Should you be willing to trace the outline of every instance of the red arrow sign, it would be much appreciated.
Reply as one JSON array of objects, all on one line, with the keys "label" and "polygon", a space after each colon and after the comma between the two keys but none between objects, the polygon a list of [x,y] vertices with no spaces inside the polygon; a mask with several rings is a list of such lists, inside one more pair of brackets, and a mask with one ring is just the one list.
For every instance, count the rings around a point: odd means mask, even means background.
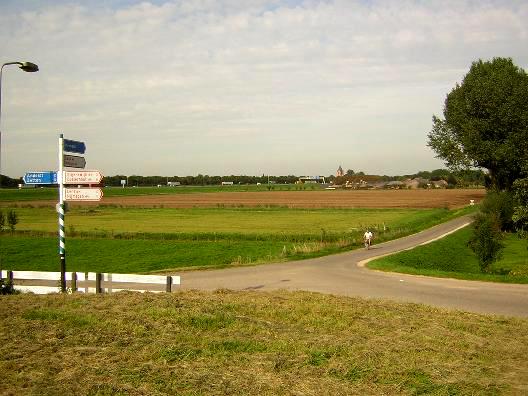
[{"label": "red arrow sign", "polygon": [[99,171],[64,171],[63,184],[97,184],[102,180],[103,176]]},{"label": "red arrow sign", "polygon": [[103,191],[99,188],[64,188],[64,199],[67,201],[100,201],[103,196]]}]

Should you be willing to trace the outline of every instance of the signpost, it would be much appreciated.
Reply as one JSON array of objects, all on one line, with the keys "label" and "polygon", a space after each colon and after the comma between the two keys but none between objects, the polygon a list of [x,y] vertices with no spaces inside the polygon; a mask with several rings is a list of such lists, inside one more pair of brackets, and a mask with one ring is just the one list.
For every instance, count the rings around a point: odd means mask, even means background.
[{"label": "signpost", "polygon": [[63,184],[98,184],[102,180],[103,176],[99,171],[64,171]]},{"label": "signpost", "polygon": [[24,175],[23,180],[25,184],[57,184],[57,172],[51,171],[45,171],[41,172],[28,172]]},{"label": "signpost", "polygon": [[100,201],[103,196],[103,191],[99,188],[64,188],[64,200],[69,201]]},{"label": "signpost", "polygon": [[63,166],[65,167],[80,168],[84,168],[86,164],[86,159],[83,157],[71,155],[63,155]]}]

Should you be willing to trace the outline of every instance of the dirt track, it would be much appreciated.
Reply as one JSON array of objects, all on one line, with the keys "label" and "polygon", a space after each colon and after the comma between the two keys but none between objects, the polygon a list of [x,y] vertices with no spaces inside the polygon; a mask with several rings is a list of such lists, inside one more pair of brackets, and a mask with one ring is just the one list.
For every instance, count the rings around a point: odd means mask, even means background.
[{"label": "dirt track", "polygon": [[146,207],[161,206],[171,208],[211,207],[224,206],[228,207],[281,206],[295,208],[400,208],[434,208],[440,207],[457,208],[468,204],[472,198],[477,203],[485,196],[485,190],[467,189],[454,189],[452,190],[379,190],[357,191],[302,191],[238,192],[200,193],[117,197],[104,197],[101,204],[113,204],[127,206]]}]

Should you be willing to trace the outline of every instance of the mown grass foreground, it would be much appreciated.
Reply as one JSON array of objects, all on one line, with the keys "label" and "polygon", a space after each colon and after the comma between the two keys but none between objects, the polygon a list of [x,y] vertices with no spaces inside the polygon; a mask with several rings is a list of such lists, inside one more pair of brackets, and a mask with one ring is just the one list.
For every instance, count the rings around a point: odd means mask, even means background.
[{"label": "mown grass foreground", "polygon": [[300,394],[309,395],[394,395],[407,394],[474,395],[523,394],[528,390],[528,320],[497,317],[442,310],[414,304],[402,304],[332,296],[303,292],[233,292],[221,290],[213,293],[197,292],[162,294],[120,293],[113,295],[16,295],[0,297],[0,351],[1,393],[32,395],[164,395],[237,394],[258,395]]},{"label": "mown grass foreground", "polygon": [[472,232],[472,227],[468,226],[444,238],[429,244],[378,259],[367,264],[369,268],[388,271],[439,277],[448,277],[461,279],[517,283],[528,283],[528,258],[527,241],[518,237],[515,233],[504,234],[504,248],[501,258],[492,265],[489,273],[481,273],[477,258],[468,245]]}]

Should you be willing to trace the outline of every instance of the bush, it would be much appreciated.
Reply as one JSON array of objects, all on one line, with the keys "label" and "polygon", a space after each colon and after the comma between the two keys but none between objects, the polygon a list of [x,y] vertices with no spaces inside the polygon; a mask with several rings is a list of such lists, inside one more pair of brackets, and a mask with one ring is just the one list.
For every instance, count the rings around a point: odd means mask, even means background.
[{"label": "bush", "polygon": [[18,216],[15,211],[12,210],[7,213],[7,220],[9,227],[12,232],[15,230],[16,224],[18,224]]},{"label": "bush", "polygon": [[4,214],[3,211],[0,210],[0,232],[2,232],[5,226],[5,223],[6,219]]},{"label": "bush", "polygon": [[511,193],[506,191],[499,192],[495,191],[491,191],[487,193],[486,198],[482,201],[480,211],[487,216],[495,216],[499,222],[499,228],[503,231],[511,231],[515,228],[512,219],[514,212],[514,199]]},{"label": "bush", "polygon": [[8,280],[4,279],[0,279],[0,295],[15,294],[17,294],[17,292],[14,288],[12,283]]},{"label": "bush", "polygon": [[481,272],[489,272],[491,264],[500,258],[501,251],[504,246],[501,241],[502,240],[501,225],[499,218],[496,214],[492,213],[488,214],[483,212],[477,214],[473,225],[474,229],[473,235],[468,243],[470,247],[476,255],[478,259]]},{"label": "bush", "polygon": [[516,180],[513,184],[514,198],[516,206],[514,208],[514,213],[512,217],[515,227],[521,237],[528,237],[528,178]]}]

